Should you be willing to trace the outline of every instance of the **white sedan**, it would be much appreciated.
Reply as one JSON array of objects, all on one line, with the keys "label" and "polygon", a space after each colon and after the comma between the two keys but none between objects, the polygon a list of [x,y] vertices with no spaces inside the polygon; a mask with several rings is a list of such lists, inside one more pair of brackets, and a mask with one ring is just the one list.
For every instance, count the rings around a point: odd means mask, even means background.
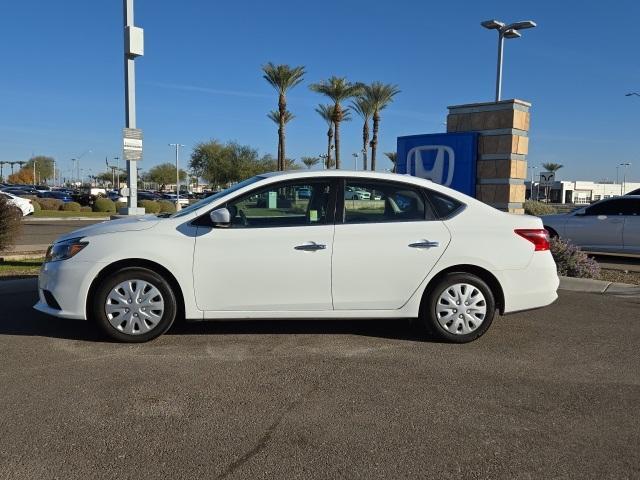
[{"label": "white sedan", "polygon": [[[169,216],[144,216],[104,222],[64,235],[50,247],[39,277],[39,300],[34,308],[57,317],[94,320],[111,338],[126,342],[144,342],[165,333],[177,317],[193,320],[226,319],[327,319],[416,318],[437,337],[459,343],[475,340],[488,330],[496,312],[509,313],[548,305],[557,298],[558,276],[540,218],[503,213],[461,193],[417,177],[367,172],[332,172],[297,172],[257,175]],[[380,192],[385,201],[364,209],[344,199],[348,188]],[[311,191],[308,199],[293,198],[303,188]]]},{"label": "white sedan", "polygon": [[17,196],[8,192],[0,192],[0,195],[8,201],[8,203],[16,207],[20,212],[22,216],[27,216],[34,213],[34,209],[33,205],[30,200],[23,198]]}]

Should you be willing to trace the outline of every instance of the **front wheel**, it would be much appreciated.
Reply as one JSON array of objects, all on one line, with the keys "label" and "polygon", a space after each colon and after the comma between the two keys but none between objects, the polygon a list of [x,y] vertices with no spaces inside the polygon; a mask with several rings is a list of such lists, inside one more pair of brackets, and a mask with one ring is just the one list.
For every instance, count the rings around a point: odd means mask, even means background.
[{"label": "front wheel", "polygon": [[103,280],[96,290],[91,303],[91,317],[104,332],[115,340],[128,343],[139,343],[151,340],[165,333],[171,326],[176,316],[176,300],[175,295],[171,287],[164,278],[153,271],[141,268],[125,268],[114,273]]},{"label": "front wheel", "polygon": [[466,273],[450,273],[440,280],[427,295],[421,311],[421,321],[427,329],[440,338],[455,343],[465,343],[473,341],[483,335],[488,329],[491,324],[495,314],[495,300],[492,291],[482,279],[474,275]]}]

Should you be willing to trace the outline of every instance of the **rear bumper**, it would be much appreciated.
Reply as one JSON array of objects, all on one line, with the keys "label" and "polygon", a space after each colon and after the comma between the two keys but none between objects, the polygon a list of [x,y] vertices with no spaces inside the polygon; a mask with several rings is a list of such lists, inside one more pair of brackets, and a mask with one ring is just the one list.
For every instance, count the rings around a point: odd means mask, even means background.
[{"label": "rear bumper", "polygon": [[558,298],[557,291],[559,284],[559,280],[555,263],[550,252],[534,252],[531,263],[524,269],[518,270],[506,270],[500,272],[500,282],[503,288],[505,301],[504,313],[513,313],[519,311],[540,308],[551,304]]}]

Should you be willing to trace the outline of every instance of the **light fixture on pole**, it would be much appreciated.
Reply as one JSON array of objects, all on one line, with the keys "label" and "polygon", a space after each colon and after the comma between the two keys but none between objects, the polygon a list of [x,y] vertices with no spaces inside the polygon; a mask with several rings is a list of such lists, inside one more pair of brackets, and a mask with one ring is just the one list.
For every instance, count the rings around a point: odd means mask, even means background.
[{"label": "light fixture on pole", "polygon": [[626,184],[626,168],[632,165],[630,164],[632,163],[625,162],[627,163],[620,163],[616,168],[617,172],[616,177],[618,180],[618,171],[619,167],[623,167],[624,168],[623,173],[623,182],[621,185],[621,195],[624,195],[624,192]]},{"label": "light fixture on pole", "polygon": [[172,143],[168,145],[175,147],[176,174],[176,209],[180,211],[179,194],[180,187],[179,174],[179,147],[185,147],[185,145],[180,144],[176,143]]},{"label": "light fixture on pole", "polygon": [[498,31],[498,48],[497,71],[495,98],[496,102],[500,101],[501,97],[502,83],[502,73],[503,57],[504,39],[511,39],[521,37],[520,30],[537,27],[536,23],[530,20],[516,22],[509,24],[493,19],[481,22],[481,25],[485,28]]}]

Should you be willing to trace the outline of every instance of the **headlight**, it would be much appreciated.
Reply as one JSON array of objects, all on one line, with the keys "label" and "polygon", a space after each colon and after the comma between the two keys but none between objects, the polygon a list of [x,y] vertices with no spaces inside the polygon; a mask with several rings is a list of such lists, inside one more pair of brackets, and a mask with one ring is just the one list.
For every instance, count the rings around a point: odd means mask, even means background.
[{"label": "headlight", "polygon": [[55,243],[48,248],[45,259],[45,262],[50,262],[64,260],[68,259],[74,256],[87,246],[88,242],[83,242],[81,237],[77,238],[74,238]]}]

